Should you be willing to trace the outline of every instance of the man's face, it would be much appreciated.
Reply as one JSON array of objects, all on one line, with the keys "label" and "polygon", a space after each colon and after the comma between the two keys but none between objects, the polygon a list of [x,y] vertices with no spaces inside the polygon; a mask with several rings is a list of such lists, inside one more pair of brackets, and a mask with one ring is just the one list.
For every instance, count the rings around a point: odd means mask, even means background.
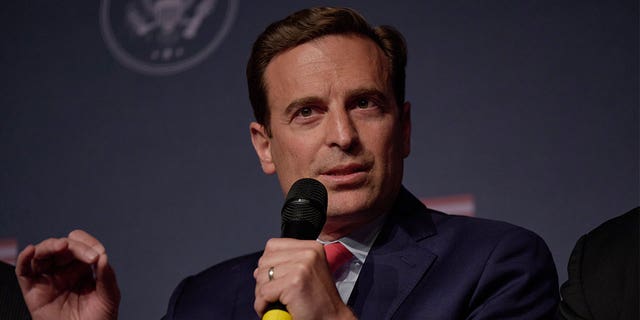
[{"label": "man's face", "polygon": [[252,141],[259,157],[264,172],[268,174],[277,173],[281,187],[286,194],[294,182],[303,177],[315,178],[324,184],[328,192],[328,219],[324,232],[341,232],[337,229],[354,227],[370,221],[389,210],[400,188],[403,170],[403,160],[410,152],[410,132],[409,103],[404,103],[402,113],[396,103],[389,77],[389,64],[381,50],[370,40],[356,36],[330,35],[295,47],[278,55],[270,62],[265,71],[270,119],[271,137],[267,134],[264,127],[254,122],[251,126]]}]

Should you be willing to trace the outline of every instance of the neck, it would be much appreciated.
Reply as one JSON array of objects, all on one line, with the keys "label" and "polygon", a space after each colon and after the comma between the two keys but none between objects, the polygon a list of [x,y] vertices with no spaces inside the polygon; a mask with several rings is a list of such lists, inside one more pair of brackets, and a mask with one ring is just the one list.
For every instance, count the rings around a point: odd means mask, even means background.
[{"label": "neck", "polygon": [[400,191],[400,186],[398,186],[398,190],[391,193],[389,197],[386,197],[386,201],[380,201],[379,205],[374,207],[375,209],[369,208],[369,210],[337,214],[328,214],[326,222],[318,238],[322,241],[334,241],[347,236],[391,212],[393,206],[396,201]]},{"label": "neck", "polygon": [[375,215],[367,215],[365,219],[354,220],[351,215],[347,216],[339,216],[327,217],[327,221],[324,226],[323,229],[318,238],[322,241],[334,241],[349,235],[363,228],[386,214],[386,212]]}]

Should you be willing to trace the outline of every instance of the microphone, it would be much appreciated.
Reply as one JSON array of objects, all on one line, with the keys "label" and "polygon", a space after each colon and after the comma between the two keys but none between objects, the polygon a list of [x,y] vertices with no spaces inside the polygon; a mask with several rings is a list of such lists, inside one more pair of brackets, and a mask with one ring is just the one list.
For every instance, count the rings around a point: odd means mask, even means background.
[{"label": "microphone", "polygon": [[[294,183],[287,194],[281,213],[282,217],[281,231],[283,238],[292,238],[302,240],[316,240],[326,222],[327,200],[327,190],[319,181],[309,178],[303,178]],[[292,320],[291,316],[287,311],[286,306],[279,302],[268,304],[267,310],[261,320]]]}]

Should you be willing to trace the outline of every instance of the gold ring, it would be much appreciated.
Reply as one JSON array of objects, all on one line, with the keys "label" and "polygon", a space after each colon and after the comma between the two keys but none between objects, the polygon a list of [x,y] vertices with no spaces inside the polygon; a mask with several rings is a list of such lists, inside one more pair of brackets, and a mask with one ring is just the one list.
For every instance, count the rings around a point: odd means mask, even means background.
[{"label": "gold ring", "polygon": [[268,271],[268,277],[269,281],[272,281],[274,278],[274,267],[270,267]]}]

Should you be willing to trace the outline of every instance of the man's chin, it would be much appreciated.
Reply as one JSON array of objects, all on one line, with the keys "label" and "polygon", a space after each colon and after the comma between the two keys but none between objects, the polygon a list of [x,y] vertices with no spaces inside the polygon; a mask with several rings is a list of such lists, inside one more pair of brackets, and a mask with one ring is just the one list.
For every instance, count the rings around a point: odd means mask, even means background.
[{"label": "man's chin", "polygon": [[328,196],[328,208],[327,215],[330,217],[348,217],[348,216],[361,214],[365,212],[371,211],[371,206],[372,204],[370,191],[361,189],[348,189],[346,190],[330,190]]}]

